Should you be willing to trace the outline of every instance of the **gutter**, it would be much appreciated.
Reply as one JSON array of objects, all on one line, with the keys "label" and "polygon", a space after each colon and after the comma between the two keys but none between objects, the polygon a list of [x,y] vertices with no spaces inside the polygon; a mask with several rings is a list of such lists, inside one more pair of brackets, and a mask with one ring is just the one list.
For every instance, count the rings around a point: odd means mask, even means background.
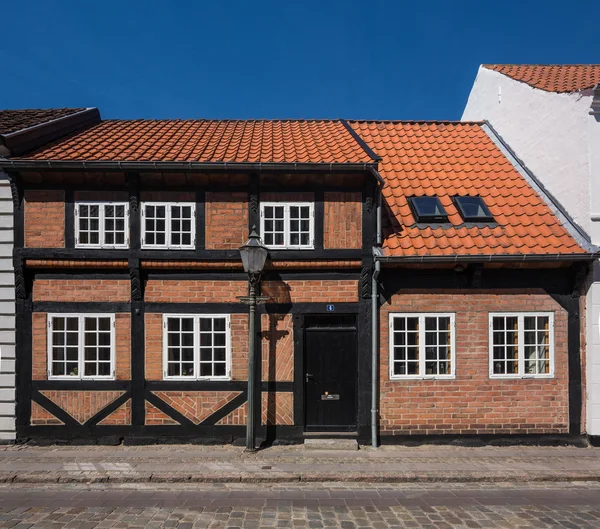
[{"label": "gutter", "polygon": [[385,181],[376,168],[371,168],[370,170],[377,180],[379,185],[377,186],[376,239],[376,245],[373,252],[374,264],[374,270],[372,275],[371,294],[371,306],[372,312],[371,316],[372,334],[371,355],[372,353],[371,378],[371,444],[373,448],[378,448],[378,381],[379,365],[378,360],[379,312],[378,279],[381,268],[381,263],[378,258],[382,241],[382,224],[381,220],[382,206],[382,191],[385,184]]},{"label": "gutter", "polygon": [[313,171],[337,172],[350,171],[370,171],[376,168],[377,163],[314,163],[242,162],[156,162],[150,161],[146,162],[132,161],[63,161],[41,160],[15,160],[0,158],[0,169],[12,171],[33,170],[107,170],[130,171],[159,170],[190,170],[222,171],[231,170],[266,171],[283,171],[290,172]]},{"label": "gutter", "polygon": [[376,257],[378,261],[385,263],[444,263],[467,262],[476,262],[480,263],[491,262],[534,262],[567,261],[589,261],[596,257],[600,257],[600,252],[594,253],[560,254],[531,254],[509,255],[495,254],[497,255],[460,255],[438,256],[380,256]]}]

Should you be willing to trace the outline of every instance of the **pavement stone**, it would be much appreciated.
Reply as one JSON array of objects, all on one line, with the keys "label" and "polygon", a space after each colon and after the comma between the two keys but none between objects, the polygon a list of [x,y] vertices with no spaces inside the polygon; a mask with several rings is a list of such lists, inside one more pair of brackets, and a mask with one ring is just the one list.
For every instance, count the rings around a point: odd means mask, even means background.
[{"label": "pavement stone", "polygon": [[149,447],[93,447],[56,446],[40,447],[20,445],[0,447],[0,483],[149,483],[220,483],[349,482],[407,483],[422,482],[471,482],[600,481],[600,448],[556,447],[463,447],[441,446],[363,448],[359,450],[306,450],[298,446],[269,448],[253,454],[245,453],[242,447],[155,446]]}]

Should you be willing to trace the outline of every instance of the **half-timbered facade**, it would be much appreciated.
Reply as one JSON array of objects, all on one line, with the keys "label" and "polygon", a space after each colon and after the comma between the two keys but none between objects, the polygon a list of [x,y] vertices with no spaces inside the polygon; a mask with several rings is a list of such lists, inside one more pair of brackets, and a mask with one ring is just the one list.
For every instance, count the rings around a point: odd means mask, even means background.
[{"label": "half-timbered facade", "polygon": [[245,436],[248,394],[248,312],[239,299],[249,289],[238,250],[255,227],[270,252],[259,290],[268,300],[257,307],[255,339],[261,358],[256,370],[257,432],[260,439],[298,441],[307,435],[341,431],[367,441],[373,432],[385,440],[411,435],[579,434],[581,409],[578,280],[590,257],[543,194],[482,124],[358,122],[327,121],[99,121],[34,151],[0,161],[15,190],[15,269],[17,289],[17,434],[23,438],[58,438],[145,442],[166,438],[199,442],[229,441]]}]

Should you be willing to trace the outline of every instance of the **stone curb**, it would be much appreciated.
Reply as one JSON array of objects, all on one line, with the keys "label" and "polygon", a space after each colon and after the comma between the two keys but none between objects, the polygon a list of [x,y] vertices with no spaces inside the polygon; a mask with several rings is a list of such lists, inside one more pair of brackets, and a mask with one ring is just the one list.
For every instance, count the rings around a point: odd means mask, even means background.
[{"label": "stone curb", "polygon": [[365,473],[339,472],[335,473],[321,472],[305,472],[301,473],[285,472],[255,472],[190,474],[182,473],[98,472],[94,471],[62,472],[50,472],[40,472],[0,473],[0,483],[37,484],[75,483],[86,484],[100,483],[115,484],[150,483],[295,483],[340,482],[353,483],[493,483],[506,482],[518,483],[537,482],[558,482],[591,481],[600,482],[600,473],[593,472],[587,473],[508,473],[500,474],[478,473],[393,473],[387,472]]}]

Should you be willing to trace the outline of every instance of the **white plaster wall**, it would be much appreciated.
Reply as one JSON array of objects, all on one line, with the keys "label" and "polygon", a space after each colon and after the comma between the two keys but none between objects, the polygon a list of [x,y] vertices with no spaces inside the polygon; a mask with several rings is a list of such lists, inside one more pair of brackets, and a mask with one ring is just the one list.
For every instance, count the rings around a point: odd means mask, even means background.
[{"label": "white plaster wall", "polygon": [[487,120],[543,184],[559,201],[575,221],[587,232],[591,232],[590,209],[590,186],[588,120],[591,101],[591,92],[571,94],[555,94],[536,89],[497,72],[480,67],[462,117],[464,121]]},{"label": "white plaster wall", "polygon": [[587,391],[587,433],[590,435],[600,436],[600,282],[593,283],[587,297],[587,305],[586,310],[588,319],[586,323],[587,345],[586,367],[587,375],[586,379]]},{"label": "white plaster wall", "polygon": [[600,114],[591,115],[588,108],[587,122],[588,120],[588,130],[590,174],[590,181],[589,188],[591,215],[592,220],[590,234],[593,243],[600,246]]},{"label": "white plaster wall", "polygon": [[14,274],[12,258],[13,246],[13,207],[10,186],[5,173],[0,170],[0,350],[1,354],[0,367],[0,443],[14,442],[15,438],[15,301]]}]

